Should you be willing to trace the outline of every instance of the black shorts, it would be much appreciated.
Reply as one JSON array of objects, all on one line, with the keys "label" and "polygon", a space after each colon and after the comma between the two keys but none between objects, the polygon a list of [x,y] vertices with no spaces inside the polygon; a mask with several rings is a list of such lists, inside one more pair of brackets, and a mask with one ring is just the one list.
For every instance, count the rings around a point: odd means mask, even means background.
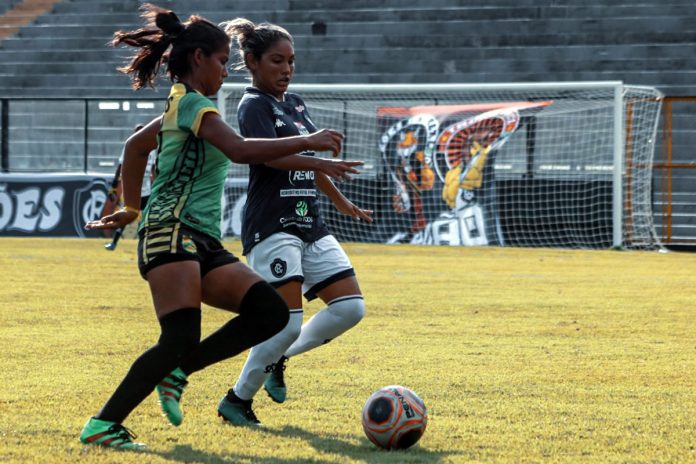
[{"label": "black shorts", "polygon": [[147,281],[146,274],[155,267],[165,264],[182,261],[196,261],[200,262],[201,278],[217,267],[238,262],[238,258],[224,248],[219,240],[179,223],[172,226],[154,229],[145,229],[140,232],[138,247],[138,265],[141,276]]}]

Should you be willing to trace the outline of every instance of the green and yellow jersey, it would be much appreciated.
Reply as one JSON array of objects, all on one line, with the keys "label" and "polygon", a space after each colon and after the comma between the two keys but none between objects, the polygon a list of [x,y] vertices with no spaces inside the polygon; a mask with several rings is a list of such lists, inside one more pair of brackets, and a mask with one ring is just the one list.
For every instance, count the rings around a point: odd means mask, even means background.
[{"label": "green and yellow jersey", "polygon": [[158,157],[156,173],[149,202],[143,213],[143,218],[139,230],[172,227],[182,223],[194,229],[221,240],[221,201],[230,161],[222,152],[198,136],[202,119],[206,112],[219,112],[213,102],[196,91],[180,82],[172,86],[163,117],[158,143]]}]

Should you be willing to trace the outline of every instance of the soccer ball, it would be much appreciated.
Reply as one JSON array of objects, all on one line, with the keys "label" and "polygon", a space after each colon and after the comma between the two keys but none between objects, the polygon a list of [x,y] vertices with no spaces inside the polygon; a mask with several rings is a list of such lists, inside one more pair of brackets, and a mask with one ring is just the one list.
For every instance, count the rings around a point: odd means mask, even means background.
[{"label": "soccer ball", "polygon": [[403,386],[391,385],[378,390],[369,397],[362,410],[362,424],[365,433],[372,443],[383,449],[405,449],[415,444],[422,436],[426,428],[428,416],[425,404],[415,392]]}]

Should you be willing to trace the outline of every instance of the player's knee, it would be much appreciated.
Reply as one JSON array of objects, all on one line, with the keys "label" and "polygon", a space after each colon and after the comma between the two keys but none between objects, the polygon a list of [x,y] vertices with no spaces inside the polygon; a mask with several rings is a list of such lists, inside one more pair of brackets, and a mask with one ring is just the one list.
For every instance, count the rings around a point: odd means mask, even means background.
[{"label": "player's knee", "polygon": [[289,320],[289,308],[283,299],[273,287],[266,282],[258,282],[251,287],[243,298],[240,307],[240,313],[254,322],[255,326],[262,336],[268,338],[276,334],[285,328]]},{"label": "player's knee", "polygon": [[160,321],[161,329],[161,333],[158,344],[176,358],[181,359],[197,347],[200,342],[201,334],[201,311],[197,308],[181,308],[166,315]]},{"label": "player's knee", "polygon": [[285,327],[276,335],[276,337],[281,345],[288,347],[300,336],[302,325],[302,317],[291,317]]},{"label": "player's knee", "polygon": [[328,308],[332,313],[338,316],[343,320],[347,327],[351,327],[356,325],[364,318],[365,312],[364,298],[360,295],[354,295],[352,296],[342,297],[332,301],[329,303]]}]

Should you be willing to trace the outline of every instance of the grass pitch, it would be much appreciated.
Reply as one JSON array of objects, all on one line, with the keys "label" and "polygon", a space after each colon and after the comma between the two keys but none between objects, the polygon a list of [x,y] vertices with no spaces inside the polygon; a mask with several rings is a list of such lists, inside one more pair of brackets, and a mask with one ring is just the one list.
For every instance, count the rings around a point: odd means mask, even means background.
[{"label": "grass pitch", "polygon": [[[162,463],[167,462],[283,464],[314,463],[377,463],[554,462],[643,463],[696,461],[696,322],[696,254],[530,249],[346,245],[366,297],[367,317],[358,327],[328,345],[291,360],[288,367],[289,400],[278,406],[260,391],[254,407],[265,428],[254,430],[223,425],[216,416],[216,404],[236,379],[245,357],[234,358],[194,375],[184,397],[186,419],[180,428],[168,426],[152,394],[125,422],[150,447],[146,453],[119,452],[83,446],[77,439],[84,422],[102,406],[136,357],[159,337],[147,286],[136,271],[135,240],[123,240],[115,252],[104,251],[102,240],[1,238],[0,339],[0,462]],[[386,452],[376,449],[361,432],[360,411],[372,391],[389,384],[402,384],[415,390],[429,407],[430,423],[420,443],[408,451]],[[204,334],[214,330],[231,316],[224,312],[204,307]],[[229,248],[239,254],[239,242],[227,242]],[[315,303],[308,306],[307,317],[321,307]]]}]

